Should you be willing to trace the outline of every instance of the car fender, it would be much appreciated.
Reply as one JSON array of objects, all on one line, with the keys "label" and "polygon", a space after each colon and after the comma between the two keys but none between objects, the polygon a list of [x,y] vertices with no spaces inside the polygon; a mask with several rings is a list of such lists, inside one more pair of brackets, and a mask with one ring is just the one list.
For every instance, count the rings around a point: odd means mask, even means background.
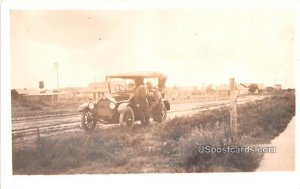
[{"label": "car fender", "polygon": [[121,103],[118,107],[117,109],[119,113],[123,111],[129,104],[128,102],[124,103]]},{"label": "car fender", "polygon": [[163,100],[163,102],[168,112],[170,109],[170,104],[167,100]]},{"label": "car fender", "polygon": [[78,109],[79,113],[80,112],[86,109],[86,107],[87,109],[90,102],[86,102],[86,103],[81,104]]}]

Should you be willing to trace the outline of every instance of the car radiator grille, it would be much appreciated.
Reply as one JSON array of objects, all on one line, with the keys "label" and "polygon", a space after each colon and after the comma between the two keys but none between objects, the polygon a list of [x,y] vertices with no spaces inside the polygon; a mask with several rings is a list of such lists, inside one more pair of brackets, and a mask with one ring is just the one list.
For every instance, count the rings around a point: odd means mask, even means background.
[{"label": "car radiator grille", "polygon": [[110,101],[106,99],[104,100],[100,100],[98,103],[98,115],[102,117],[102,116],[104,117],[108,117],[112,115],[113,113],[111,109],[109,107]]}]

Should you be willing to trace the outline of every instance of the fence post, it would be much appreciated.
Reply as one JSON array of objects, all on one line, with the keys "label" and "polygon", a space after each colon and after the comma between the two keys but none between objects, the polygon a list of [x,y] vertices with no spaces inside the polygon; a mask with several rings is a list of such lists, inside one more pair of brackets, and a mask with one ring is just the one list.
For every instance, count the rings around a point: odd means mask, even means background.
[{"label": "fence post", "polygon": [[237,111],[236,107],[237,95],[235,87],[235,82],[234,78],[230,78],[230,99],[231,103],[230,118],[230,134],[233,141],[235,141],[237,136]]}]

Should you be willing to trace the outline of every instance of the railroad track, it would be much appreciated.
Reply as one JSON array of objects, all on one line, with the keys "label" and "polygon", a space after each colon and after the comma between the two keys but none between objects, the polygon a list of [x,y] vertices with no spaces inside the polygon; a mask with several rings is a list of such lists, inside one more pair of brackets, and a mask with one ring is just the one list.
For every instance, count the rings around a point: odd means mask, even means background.
[{"label": "railroad track", "polygon": [[[51,115],[41,116],[38,118],[32,119],[35,121],[30,120],[26,118],[12,120],[13,128],[12,133],[13,139],[13,143],[21,143],[29,141],[38,140],[42,137],[68,133],[79,132],[83,132],[80,126],[80,115],[73,113],[69,113],[67,114]],[[185,107],[181,107],[181,105],[174,105],[174,109],[169,112],[169,119],[177,116],[181,116],[187,114],[192,114],[196,113],[200,111],[217,109],[230,106],[229,100],[224,100],[218,102],[210,103],[199,105],[192,105]],[[264,96],[260,98],[252,99],[238,99],[237,104],[241,104],[265,98]],[[108,125],[102,125],[99,127],[103,129],[110,128],[116,126],[116,124],[110,124]]]}]

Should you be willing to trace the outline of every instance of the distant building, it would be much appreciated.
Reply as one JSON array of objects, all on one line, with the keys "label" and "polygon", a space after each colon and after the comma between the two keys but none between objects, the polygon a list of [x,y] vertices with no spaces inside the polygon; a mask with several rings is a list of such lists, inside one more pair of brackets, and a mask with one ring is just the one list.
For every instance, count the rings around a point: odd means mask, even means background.
[{"label": "distant building", "polygon": [[275,84],[274,87],[275,90],[281,90],[282,89],[282,85],[280,84]]},{"label": "distant building", "polygon": [[[216,86],[215,90],[215,94],[219,96],[226,96],[230,95],[230,89],[228,85],[222,84],[224,85],[220,85]],[[237,94],[240,95],[244,95],[249,93],[247,86],[241,84],[237,84],[236,86]]]},{"label": "distant building", "polygon": [[237,86],[238,95],[244,95],[249,94],[249,90],[248,89],[245,85],[239,84]]},{"label": "distant building", "polygon": [[270,86],[267,87],[263,90],[264,91],[262,92],[267,94],[268,93],[272,93],[274,90],[274,88]]},{"label": "distant building", "polygon": [[29,90],[25,88],[23,89],[12,89],[11,92],[11,98],[14,100],[22,101],[24,100],[24,96],[25,96],[31,92],[32,91],[34,90],[30,89]]},{"label": "distant building", "polygon": [[106,82],[93,82],[89,84],[87,88],[84,88],[79,91],[80,95],[80,96],[84,97],[88,97],[90,99],[97,100],[103,97],[105,93],[109,92],[108,85]]},{"label": "distant building", "polygon": [[216,86],[214,90],[214,94],[218,96],[226,96],[230,95],[230,90],[228,85],[223,84],[221,85]]},{"label": "distant building", "polygon": [[48,104],[53,104],[57,102],[58,100],[58,93],[55,93],[51,91],[47,91],[43,90],[44,91],[40,91],[33,89],[29,89],[23,88],[25,89],[12,89],[11,91],[11,95],[12,99],[17,100],[21,102],[36,102]]}]

